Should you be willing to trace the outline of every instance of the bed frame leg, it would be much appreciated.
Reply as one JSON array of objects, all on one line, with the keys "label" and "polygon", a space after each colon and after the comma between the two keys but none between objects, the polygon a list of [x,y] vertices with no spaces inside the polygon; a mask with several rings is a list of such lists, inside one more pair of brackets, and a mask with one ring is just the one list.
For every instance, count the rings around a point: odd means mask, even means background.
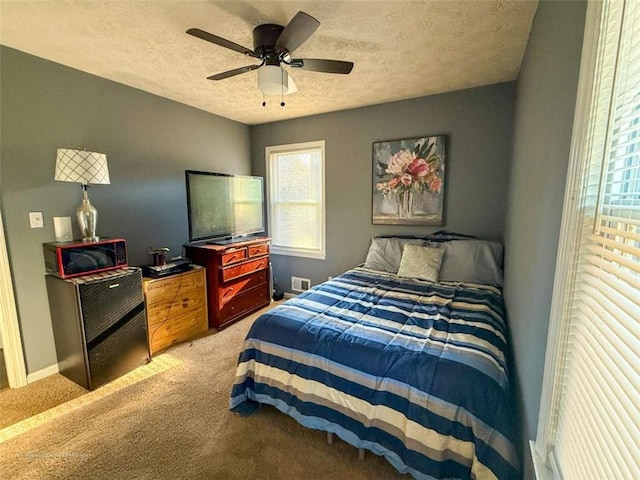
[{"label": "bed frame leg", "polygon": [[[358,448],[358,456],[360,460],[364,460],[365,454],[365,450],[362,448]],[[334,444],[333,443],[333,433],[329,432],[327,432],[327,443],[330,445]]]}]

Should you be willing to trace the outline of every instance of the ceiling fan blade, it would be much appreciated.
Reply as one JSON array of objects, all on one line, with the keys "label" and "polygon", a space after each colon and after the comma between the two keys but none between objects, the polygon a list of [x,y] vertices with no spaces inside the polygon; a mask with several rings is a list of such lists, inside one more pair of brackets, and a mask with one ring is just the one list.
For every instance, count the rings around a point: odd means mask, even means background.
[{"label": "ceiling fan blade", "polygon": [[186,33],[196,37],[215,44],[235,51],[251,57],[260,58],[260,56],[256,53],[250,49],[218,36],[207,32],[197,28],[191,28],[186,31]]},{"label": "ceiling fan blade", "polygon": [[323,59],[294,59],[289,62],[291,66],[300,68],[304,70],[315,71],[327,73],[349,74],[354,66],[353,62]]},{"label": "ceiling fan blade", "polygon": [[212,80],[221,80],[241,74],[246,73],[250,71],[258,69],[262,64],[256,65],[251,65],[224,72],[214,75],[207,77],[207,79]]},{"label": "ceiling fan blade", "polygon": [[279,36],[276,45],[276,50],[281,52],[284,48],[290,53],[292,52],[302,45],[315,31],[320,26],[320,22],[311,16],[299,10],[291,20]]}]

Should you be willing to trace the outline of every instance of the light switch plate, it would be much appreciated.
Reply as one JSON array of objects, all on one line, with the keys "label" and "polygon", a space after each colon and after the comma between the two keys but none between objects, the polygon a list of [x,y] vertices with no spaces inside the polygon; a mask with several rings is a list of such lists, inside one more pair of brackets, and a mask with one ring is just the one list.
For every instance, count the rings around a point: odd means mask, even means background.
[{"label": "light switch plate", "polygon": [[43,228],[44,226],[44,221],[43,212],[39,211],[40,212],[29,212],[30,227],[33,229],[34,228]]}]

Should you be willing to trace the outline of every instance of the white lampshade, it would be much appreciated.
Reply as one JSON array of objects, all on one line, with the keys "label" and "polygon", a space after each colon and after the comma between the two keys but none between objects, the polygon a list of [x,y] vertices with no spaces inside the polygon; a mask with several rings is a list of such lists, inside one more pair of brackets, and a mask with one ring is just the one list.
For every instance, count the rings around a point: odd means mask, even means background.
[{"label": "white lampshade", "polygon": [[54,179],[58,181],[74,182],[85,184],[110,184],[110,181],[106,155],[101,153],[92,152],[85,150],[59,148],[57,151],[55,175]]},{"label": "white lampshade", "polygon": [[258,88],[266,95],[280,95],[288,92],[288,73],[279,66],[273,65],[264,65],[258,69]]}]

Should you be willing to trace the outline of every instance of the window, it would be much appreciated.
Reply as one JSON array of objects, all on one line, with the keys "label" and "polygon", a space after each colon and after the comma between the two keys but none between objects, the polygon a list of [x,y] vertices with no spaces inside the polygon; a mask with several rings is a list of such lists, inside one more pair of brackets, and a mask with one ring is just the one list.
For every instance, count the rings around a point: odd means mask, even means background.
[{"label": "window", "polygon": [[547,465],[556,478],[573,479],[640,479],[640,294],[640,1],[606,0],[602,2],[589,2],[573,140],[556,273],[538,432],[533,451],[534,458]]},{"label": "window", "polygon": [[271,253],[325,259],[325,219],[324,196],[324,156],[325,146],[324,141],[312,142],[270,147],[266,148],[269,225],[269,233],[272,239]]}]

